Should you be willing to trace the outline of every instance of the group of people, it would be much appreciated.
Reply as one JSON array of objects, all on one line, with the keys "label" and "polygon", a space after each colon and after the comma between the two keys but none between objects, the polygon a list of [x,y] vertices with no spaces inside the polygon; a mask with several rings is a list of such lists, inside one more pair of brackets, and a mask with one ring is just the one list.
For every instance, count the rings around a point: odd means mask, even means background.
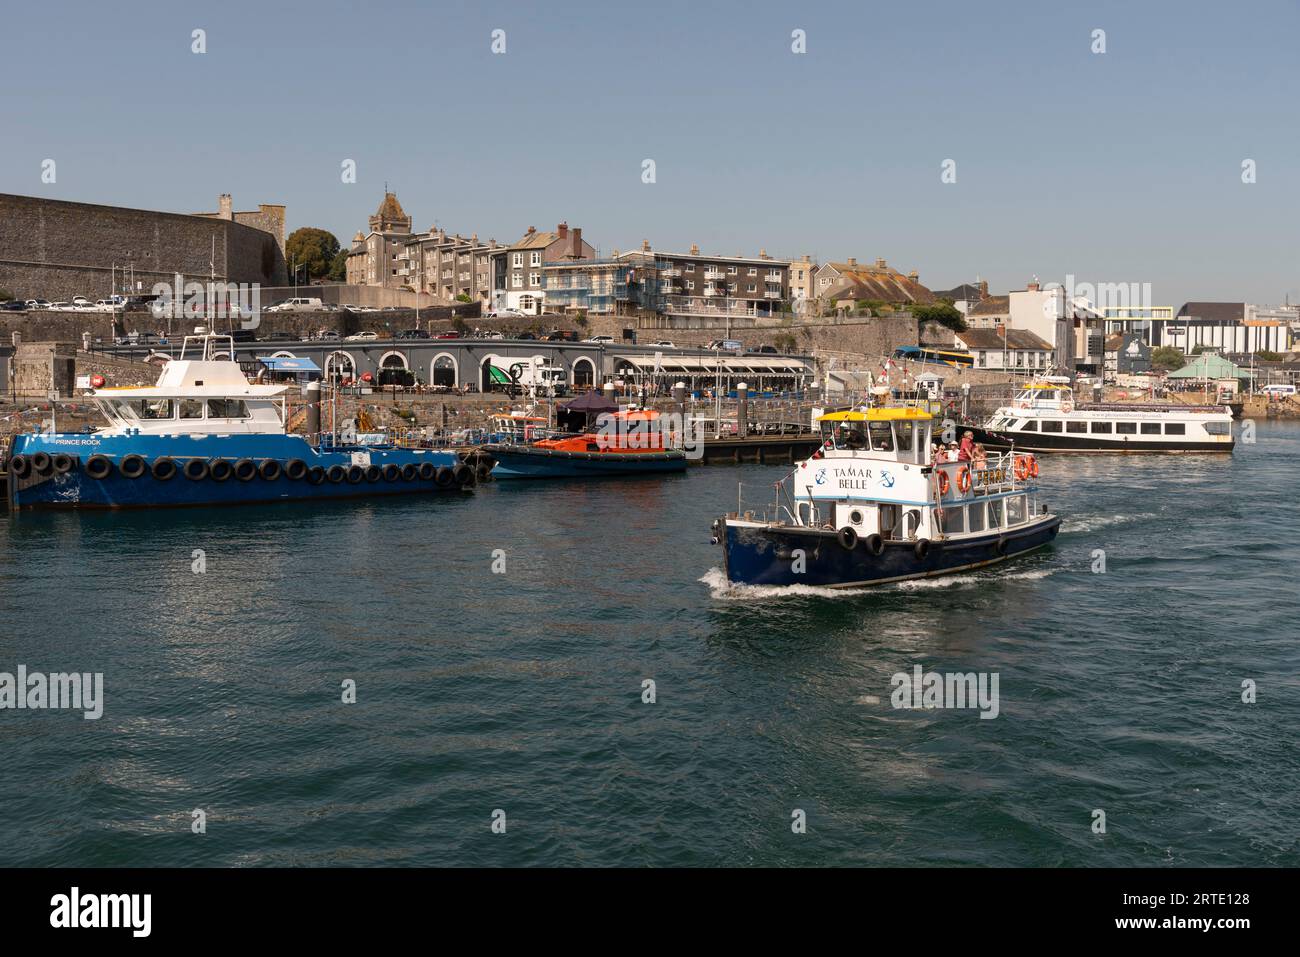
[{"label": "group of people", "polygon": [[968,430],[962,436],[960,442],[950,442],[945,446],[941,441],[932,444],[932,464],[947,462],[970,462],[973,470],[987,469],[988,455],[983,445],[975,442],[973,433]]}]

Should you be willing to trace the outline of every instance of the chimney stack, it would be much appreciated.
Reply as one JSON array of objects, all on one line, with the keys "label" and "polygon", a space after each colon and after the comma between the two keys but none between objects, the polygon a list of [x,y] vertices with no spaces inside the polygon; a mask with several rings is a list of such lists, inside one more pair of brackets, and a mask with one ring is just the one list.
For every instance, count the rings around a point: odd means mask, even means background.
[{"label": "chimney stack", "polygon": [[811,262],[810,261],[810,255],[806,254],[802,256],[802,262],[807,263]]},{"label": "chimney stack", "polygon": [[572,247],[572,258],[577,259],[583,258],[582,228],[575,228],[571,231]]},{"label": "chimney stack", "polygon": [[558,224],[557,229],[558,236],[561,240],[567,238],[568,230],[567,222],[562,222]]},{"label": "chimney stack", "polygon": [[690,247],[690,255],[695,256],[699,256],[699,249],[698,244],[692,243]]},{"label": "chimney stack", "polygon": [[981,280],[978,285],[981,300],[987,298],[988,298],[988,284],[987,280]]},{"label": "chimney stack", "polygon": [[857,267],[857,261],[855,257],[851,257],[847,259],[847,265],[850,267]]},{"label": "chimney stack", "polygon": [[886,269],[886,260],[883,258],[876,258],[876,268],[881,269]]},{"label": "chimney stack", "polygon": [[527,230],[526,235],[530,236],[536,233],[536,227],[530,225]]},{"label": "chimney stack", "polygon": [[767,254],[765,249],[760,249],[759,256],[760,259],[767,259],[769,258]]},{"label": "chimney stack", "polygon": [[908,278],[911,282],[915,283],[919,283],[919,275],[918,271],[914,270],[908,273]]},{"label": "chimney stack", "polygon": [[233,207],[231,194],[227,193],[219,194],[219,218],[233,222]]},{"label": "chimney stack", "polygon": [[641,248],[643,252],[651,252],[651,246],[648,239],[643,239]]}]

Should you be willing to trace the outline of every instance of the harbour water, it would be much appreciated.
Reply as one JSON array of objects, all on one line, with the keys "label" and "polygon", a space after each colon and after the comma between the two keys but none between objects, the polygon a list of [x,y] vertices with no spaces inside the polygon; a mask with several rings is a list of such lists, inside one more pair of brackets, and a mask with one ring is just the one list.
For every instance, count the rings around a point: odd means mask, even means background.
[{"label": "harbour water", "polygon": [[[1300,426],[1266,424],[1231,456],[1043,458],[1046,501],[1067,519],[1053,547],[1015,563],[963,576],[859,591],[725,589],[708,525],[735,502],[736,482],[773,482],[784,467],[708,467],[665,478],[491,484],[469,496],[230,509],[11,515],[0,524],[0,670],[103,672],[105,707],[98,721],[71,711],[0,710],[0,865],[977,865],[1192,866],[1293,864],[1298,847],[1300,687],[1296,666],[1299,549],[1294,520]],[[997,718],[971,710],[895,710],[891,675],[922,669],[999,675]],[[342,703],[343,682],[356,681],[356,704]],[[1242,703],[1245,680],[1256,683],[1258,702]],[[207,833],[192,833],[194,810],[203,809]],[[795,810],[806,812],[806,834],[791,829]],[[1094,833],[1095,810],[1105,811],[1106,833]],[[496,810],[505,811],[505,834],[491,828]]]}]

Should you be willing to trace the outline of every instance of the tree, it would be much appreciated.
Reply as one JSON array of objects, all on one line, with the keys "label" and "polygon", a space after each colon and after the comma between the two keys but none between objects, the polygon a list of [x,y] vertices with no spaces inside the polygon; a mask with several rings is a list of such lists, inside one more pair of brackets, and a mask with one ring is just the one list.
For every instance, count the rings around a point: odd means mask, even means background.
[{"label": "tree", "polygon": [[1151,362],[1153,369],[1167,372],[1174,371],[1183,367],[1185,363],[1185,357],[1181,350],[1172,346],[1161,346],[1153,349],[1151,353]]},{"label": "tree", "polygon": [[464,293],[460,293],[455,297],[456,301],[464,303],[471,303],[473,300],[468,294]]},{"label": "tree", "polygon": [[285,255],[291,270],[296,267],[303,270],[307,281],[323,278],[329,274],[340,251],[340,244],[336,237],[328,231],[312,227],[300,227],[289,236],[285,246]]},{"label": "tree", "polygon": [[346,271],[347,267],[348,251],[344,249],[340,249],[333,259],[328,274],[329,281],[342,283],[346,282]]},{"label": "tree", "polygon": [[1285,358],[1279,353],[1268,350],[1260,350],[1255,353],[1255,356],[1258,360],[1268,362],[1277,362],[1281,361]]},{"label": "tree", "polygon": [[931,305],[914,305],[911,309],[912,316],[920,322],[936,322],[956,332],[965,331],[967,327],[964,318],[951,302],[939,302]]}]

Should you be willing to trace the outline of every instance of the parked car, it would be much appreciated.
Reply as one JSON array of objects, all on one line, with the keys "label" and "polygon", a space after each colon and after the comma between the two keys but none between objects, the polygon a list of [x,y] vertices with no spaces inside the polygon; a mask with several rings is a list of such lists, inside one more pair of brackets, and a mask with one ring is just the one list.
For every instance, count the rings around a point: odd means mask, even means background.
[{"label": "parked car", "polygon": [[773,345],[758,345],[753,351],[753,354],[769,354],[774,355],[781,354]]},{"label": "parked car", "polygon": [[26,306],[29,310],[44,309],[49,309],[51,306],[51,301],[44,299],[30,299],[25,301]]},{"label": "parked car", "polygon": [[0,303],[0,311],[12,312],[27,311],[30,307],[26,302],[19,300],[11,300]]},{"label": "parked car", "polygon": [[345,341],[373,341],[378,339],[377,333],[370,331],[363,331],[347,336]]},{"label": "parked car", "polygon": [[1258,391],[1268,396],[1285,397],[1295,396],[1297,392],[1296,386],[1289,384],[1270,384],[1263,387]]},{"label": "parked car", "polygon": [[608,335],[599,335],[582,340],[586,343],[601,344],[611,344],[615,341],[613,337]]},{"label": "parked car", "polygon": [[454,339],[460,339],[462,334],[452,331],[437,334],[434,338],[439,340]]},{"label": "parked car", "polygon": [[73,297],[71,301],[74,306],[92,306],[93,304],[87,297],[78,295]]},{"label": "parked car", "polygon": [[677,348],[673,342],[664,340],[649,343],[649,347],[666,348],[675,349]]},{"label": "parked car", "polygon": [[301,341],[301,337],[293,332],[285,331],[274,331],[265,336],[262,341],[266,341],[270,342],[277,341]]},{"label": "parked car", "polygon": [[319,341],[340,341],[341,337],[338,331],[331,329],[319,329],[313,338]]},{"label": "parked car", "polygon": [[395,339],[429,339],[430,335],[427,331],[420,329],[407,329],[397,333]]},{"label": "parked car", "polygon": [[533,332],[523,331],[511,337],[517,340],[524,340],[533,341],[537,340],[537,336]]},{"label": "parked car", "polygon": [[513,309],[503,309],[499,310],[490,310],[485,313],[485,318],[523,318],[525,314],[520,311]]},{"label": "parked car", "polygon": [[270,313],[304,311],[321,311],[323,304],[319,297],[295,297],[270,306],[266,311]]}]

